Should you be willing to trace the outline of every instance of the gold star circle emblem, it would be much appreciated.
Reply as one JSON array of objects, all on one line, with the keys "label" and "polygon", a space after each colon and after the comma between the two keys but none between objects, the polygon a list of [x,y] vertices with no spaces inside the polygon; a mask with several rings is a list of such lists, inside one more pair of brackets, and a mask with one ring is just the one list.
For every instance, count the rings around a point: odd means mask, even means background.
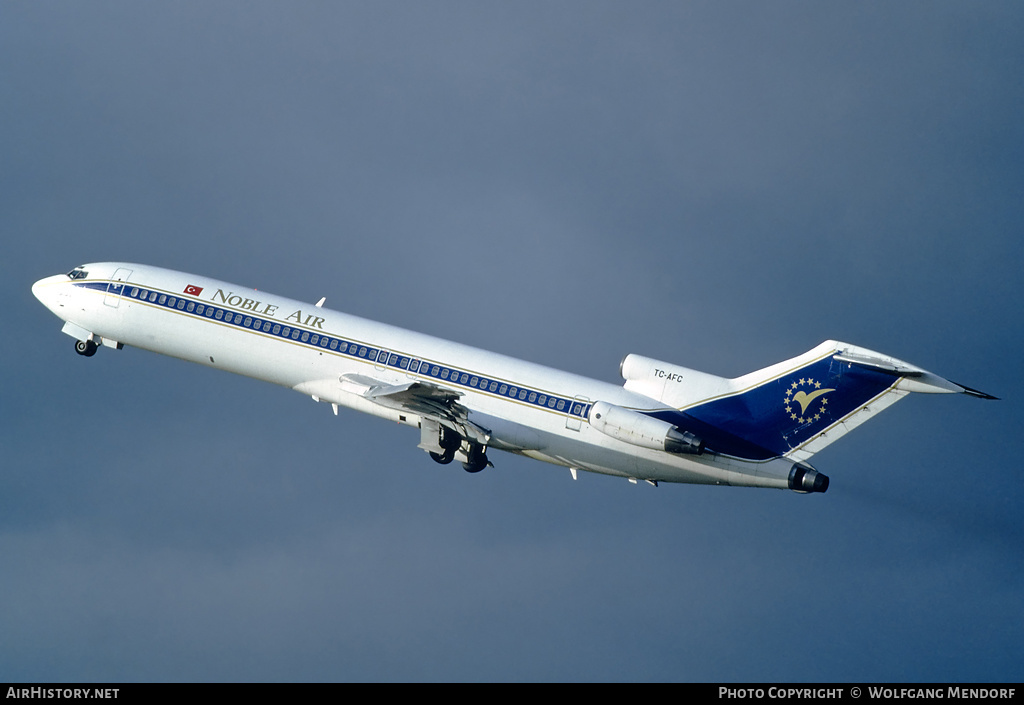
[{"label": "gold star circle emblem", "polygon": [[828,400],[824,395],[835,390],[831,388],[822,388],[821,383],[811,378],[802,378],[792,382],[787,389],[784,400],[784,408],[790,419],[800,424],[804,424],[818,421],[825,413]]}]

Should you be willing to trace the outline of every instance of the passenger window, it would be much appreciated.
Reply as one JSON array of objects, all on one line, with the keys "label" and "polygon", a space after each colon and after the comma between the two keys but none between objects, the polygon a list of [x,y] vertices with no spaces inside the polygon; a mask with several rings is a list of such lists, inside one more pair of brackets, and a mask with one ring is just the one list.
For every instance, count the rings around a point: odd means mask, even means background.
[{"label": "passenger window", "polygon": [[448,379],[449,371],[447,368],[444,368],[441,373],[441,378],[444,379]]},{"label": "passenger window", "polygon": [[432,367],[430,372],[431,376],[437,377],[439,372],[439,367],[435,365],[435,366]]},{"label": "passenger window", "polygon": [[177,304],[177,308],[180,310],[184,310],[186,302],[187,301],[183,299],[179,299]]},{"label": "passenger window", "polygon": [[[499,388],[498,393],[503,396],[506,395],[507,389],[507,385],[503,384]],[[494,391],[493,387],[494,385],[492,382],[492,387],[491,391]]]},{"label": "passenger window", "polygon": [[166,303],[167,299],[166,295],[160,295],[159,298],[158,303],[159,305],[163,305]]},{"label": "passenger window", "polygon": [[130,295],[133,299],[138,297],[139,290],[137,287],[132,289]]},{"label": "passenger window", "polygon": [[191,313],[194,312],[196,306],[195,303],[190,301],[187,306],[187,310]]},{"label": "passenger window", "polygon": [[[537,403],[543,406],[544,405],[546,404],[547,399],[546,395],[540,395],[539,399],[538,399]],[[530,400],[533,401],[533,399]]]},{"label": "passenger window", "polygon": [[537,396],[536,392],[531,392],[529,396],[528,402],[533,404],[536,400]]},{"label": "passenger window", "polygon": [[338,347],[338,341],[333,339],[330,342],[330,349],[335,351]]},{"label": "passenger window", "polygon": [[[224,313],[223,309],[222,309],[217,308],[217,313],[213,314],[213,317],[217,319],[219,321],[224,319]],[[228,315],[231,316],[230,312]]]},{"label": "passenger window", "polygon": [[298,329],[293,329],[292,333],[290,337],[294,340],[298,339],[300,334],[300,330]]},{"label": "passenger window", "polygon": [[175,297],[171,296],[167,301],[167,302],[168,307],[174,307],[176,302],[176,301]]},{"label": "passenger window", "polygon": [[204,305],[200,304],[199,304],[196,309],[196,313],[199,315],[203,315],[205,310],[205,309]]},{"label": "passenger window", "polygon": [[305,343],[309,341],[310,334],[307,332],[303,332],[301,336],[301,341]]},{"label": "passenger window", "polygon": [[213,307],[207,307],[205,314],[207,318],[213,317],[215,312],[215,308]]},{"label": "passenger window", "polygon": [[564,410],[565,405],[565,401],[563,400],[558,400],[557,405],[557,410],[562,411]]},{"label": "passenger window", "polygon": [[519,392],[518,398],[521,400],[525,400],[527,395],[527,390],[523,389]]}]

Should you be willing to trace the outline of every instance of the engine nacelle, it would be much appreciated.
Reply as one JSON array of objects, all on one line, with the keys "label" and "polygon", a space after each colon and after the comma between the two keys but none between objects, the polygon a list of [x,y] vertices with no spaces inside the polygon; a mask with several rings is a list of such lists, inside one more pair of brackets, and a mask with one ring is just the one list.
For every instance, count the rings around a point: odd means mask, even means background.
[{"label": "engine nacelle", "polygon": [[818,492],[823,493],[827,491],[829,484],[829,478],[815,469],[804,463],[794,464],[790,472],[788,484],[790,489],[800,493],[814,493]]},{"label": "engine nacelle", "polygon": [[604,401],[595,402],[590,411],[589,421],[592,427],[609,436],[628,443],[649,449],[666,451],[671,453],[700,455],[704,452],[704,444],[702,440],[688,431],[683,431],[669,423]]},{"label": "engine nacelle", "polygon": [[629,353],[620,364],[620,373],[625,382],[624,386],[627,390],[653,398],[672,407],[679,408],[729,391],[729,380],[673,364]]}]

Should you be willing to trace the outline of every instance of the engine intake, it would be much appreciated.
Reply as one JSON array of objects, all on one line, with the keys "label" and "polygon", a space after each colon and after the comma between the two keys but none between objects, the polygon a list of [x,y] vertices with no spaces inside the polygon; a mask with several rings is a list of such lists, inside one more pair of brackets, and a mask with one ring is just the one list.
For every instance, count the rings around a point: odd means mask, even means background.
[{"label": "engine intake", "polygon": [[678,454],[701,455],[705,449],[704,442],[691,432],[685,431],[667,422],[605,402],[595,402],[591,408],[589,420],[592,427],[606,435],[631,444],[646,448]]}]

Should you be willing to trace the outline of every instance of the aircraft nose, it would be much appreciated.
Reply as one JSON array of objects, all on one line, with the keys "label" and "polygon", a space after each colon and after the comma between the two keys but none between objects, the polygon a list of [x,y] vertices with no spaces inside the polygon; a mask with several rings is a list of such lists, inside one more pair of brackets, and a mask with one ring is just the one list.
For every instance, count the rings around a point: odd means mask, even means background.
[{"label": "aircraft nose", "polygon": [[57,289],[56,284],[63,281],[67,281],[66,275],[53,275],[55,276],[46,277],[37,281],[33,284],[31,289],[33,294],[43,305],[52,310],[57,293]]}]

